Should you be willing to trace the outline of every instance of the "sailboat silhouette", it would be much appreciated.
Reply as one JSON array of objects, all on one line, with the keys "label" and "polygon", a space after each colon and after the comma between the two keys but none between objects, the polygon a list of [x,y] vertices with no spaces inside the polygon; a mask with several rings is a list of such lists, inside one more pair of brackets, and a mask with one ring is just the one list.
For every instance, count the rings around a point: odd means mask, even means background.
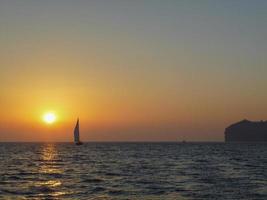
[{"label": "sailboat silhouette", "polygon": [[79,119],[78,117],[75,128],[74,129],[74,142],[76,145],[80,145],[84,144],[80,141],[79,126]]}]

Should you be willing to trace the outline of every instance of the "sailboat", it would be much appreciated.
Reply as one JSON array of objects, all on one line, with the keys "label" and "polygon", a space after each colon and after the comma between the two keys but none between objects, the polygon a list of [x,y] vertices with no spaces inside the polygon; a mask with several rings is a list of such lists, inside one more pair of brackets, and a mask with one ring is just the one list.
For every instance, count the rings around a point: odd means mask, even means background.
[{"label": "sailboat", "polygon": [[76,125],[74,129],[74,142],[76,145],[80,145],[84,144],[80,141],[79,132],[79,119],[78,117],[76,124]]}]

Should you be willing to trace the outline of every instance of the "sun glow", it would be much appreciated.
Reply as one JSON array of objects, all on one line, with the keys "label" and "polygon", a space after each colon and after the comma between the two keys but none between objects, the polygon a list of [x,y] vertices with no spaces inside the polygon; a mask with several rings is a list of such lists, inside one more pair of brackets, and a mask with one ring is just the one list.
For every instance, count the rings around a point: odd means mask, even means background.
[{"label": "sun glow", "polygon": [[56,115],[54,113],[50,112],[43,115],[43,121],[48,124],[51,124],[55,122],[56,120]]}]

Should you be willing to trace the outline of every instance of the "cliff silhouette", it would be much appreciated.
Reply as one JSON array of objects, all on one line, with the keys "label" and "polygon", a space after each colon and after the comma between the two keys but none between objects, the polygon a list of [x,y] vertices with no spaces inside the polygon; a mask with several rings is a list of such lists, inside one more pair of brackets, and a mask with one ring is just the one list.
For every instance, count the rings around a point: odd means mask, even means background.
[{"label": "cliff silhouette", "polygon": [[247,120],[243,120],[239,122],[231,125],[225,129],[225,142],[267,142],[267,121],[262,121],[254,122]]}]

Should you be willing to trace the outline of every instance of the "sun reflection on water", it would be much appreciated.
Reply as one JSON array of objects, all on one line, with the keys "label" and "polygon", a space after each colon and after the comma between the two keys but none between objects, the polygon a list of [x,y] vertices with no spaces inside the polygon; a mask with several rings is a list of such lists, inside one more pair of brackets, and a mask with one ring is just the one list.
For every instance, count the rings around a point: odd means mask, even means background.
[{"label": "sun reflection on water", "polygon": [[58,151],[55,144],[46,144],[42,146],[40,157],[39,173],[40,177],[39,181],[35,182],[34,187],[40,191],[39,196],[47,196],[45,195],[54,196],[60,196],[65,195],[68,193],[66,191],[62,191],[62,182],[59,178],[63,175],[62,162],[59,158]]},{"label": "sun reflection on water", "polygon": [[62,184],[61,181],[57,180],[49,180],[47,181],[42,182],[38,182],[34,185],[39,187],[41,186],[45,186],[54,187],[60,186]]},{"label": "sun reflection on water", "polygon": [[42,151],[40,161],[41,159],[41,164],[40,166],[39,173],[48,174],[62,174],[63,170],[62,169],[58,163],[59,162],[57,149],[56,148],[54,144],[46,144],[45,146],[44,144]]}]

